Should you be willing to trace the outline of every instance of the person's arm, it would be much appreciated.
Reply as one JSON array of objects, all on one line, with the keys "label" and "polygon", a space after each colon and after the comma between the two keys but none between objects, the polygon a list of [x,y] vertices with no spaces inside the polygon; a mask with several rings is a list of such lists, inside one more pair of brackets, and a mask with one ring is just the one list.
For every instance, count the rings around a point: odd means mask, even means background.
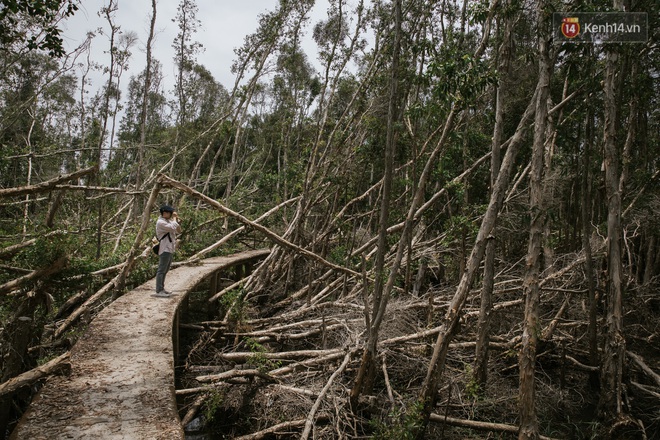
[{"label": "person's arm", "polygon": [[176,225],[175,230],[176,233],[181,233],[182,231],[182,229],[180,225],[181,220],[178,215],[177,212],[173,212],[172,216],[173,220],[173,224]]},{"label": "person's arm", "polygon": [[162,218],[157,221],[156,229],[157,233],[159,239],[165,235],[170,232],[175,233],[179,233],[182,229],[176,220],[172,218],[172,219],[168,221]]}]

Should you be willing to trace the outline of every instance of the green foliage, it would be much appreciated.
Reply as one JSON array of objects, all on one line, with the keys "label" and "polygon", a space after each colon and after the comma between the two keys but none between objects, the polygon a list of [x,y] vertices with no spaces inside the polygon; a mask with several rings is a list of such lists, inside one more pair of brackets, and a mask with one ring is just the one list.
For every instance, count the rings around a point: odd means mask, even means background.
[{"label": "green foliage", "polygon": [[224,294],[220,299],[220,303],[224,310],[229,311],[229,319],[236,327],[246,320],[244,300],[243,300],[245,293],[243,289],[232,289]]},{"label": "green foliage", "polygon": [[47,266],[65,256],[70,257],[76,254],[77,238],[71,235],[65,234],[59,234],[47,237],[43,236],[38,237],[36,243],[18,254],[13,260],[22,267],[35,269]]},{"label": "green foliage", "polygon": [[471,24],[479,23],[483,23],[487,19],[489,11],[489,0],[479,0],[481,1],[470,2],[468,5],[468,10],[467,10]]},{"label": "green foliage", "polygon": [[472,398],[472,399],[476,399],[480,397],[481,389],[480,385],[476,380],[474,376],[474,371],[471,364],[465,364],[464,370],[466,379],[467,379],[465,386],[465,390],[468,396]]},{"label": "green foliage", "polygon": [[205,418],[208,422],[212,422],[215,418],[218,411],[224,403],[225,395],[221,391],[217,389],[212,389],[204,402],[204,411],[203,413]]},{"label": "green foliage", "polygon": [[341,265],[345,264],[346,258],[348,255],[349,250],[345,244],[341,244],[333,247],[330,252],[328,256],[329,261],[335,264]]},{"label": "green foliage", "polygon": [[[17,42],[26,42],[28,50],[47,50],[52,57],[60,57],[64,55],[63,41],[60,35],[61,31],[57,26],[60,14],[66,17],[73,15],[78,8],[77,2],[70,0],[50,0],[42,1],[20,0],[1,0],[0,5],[0,42],[5,47]],[[30,29],[26,36],[25,29]]]},{"label": "green foliage", "polygon": [[427,74],[430,82],[433,86],[433,96],[442,102],[449,102],[456,101],[466,106],[475,101],[478,96],[489,85],[495,84],[496,76],[485,61],[480,58],[476,58],[470,54],[461,54],[449,45],[448,47],[442,49],[438,56],[431,61]]},{"label": "green foliage", "polygon": [[251,366],[264,373],[277,368],[281,367],[281,362],[268,359],[264,354],[267,353],[267,349],[255,339],[248,338],[244,341],[249,350],[253,353],[247,361],[247,365]]},{"label": "green foliage", "polygon": [[386,420],[382,422],[378,421],[371,422],[374,426],[375,430],[372,440],[390,440],[394,439],[401,440],[414,440],[416,431],[422,426],[423,414],[423,404],[417,400],[408,407],[396,408],[389,413]]}]

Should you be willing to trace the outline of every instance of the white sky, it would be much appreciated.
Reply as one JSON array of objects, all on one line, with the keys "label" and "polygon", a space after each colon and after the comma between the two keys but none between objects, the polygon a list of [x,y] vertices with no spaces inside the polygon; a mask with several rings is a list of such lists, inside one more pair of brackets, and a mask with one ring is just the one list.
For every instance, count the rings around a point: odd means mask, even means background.
[{"label": "white sky", "polygon": [[[198,11],[197,19],[201,21],[201,26],[193,37],[193,41],[199,41],[204,47],[204,51],[197,55],[197,62],[203,65],[214,75],[215,79],[229,89],[234,85],[234,77],[230,71],[231,65],[235,58],[234,49],[240,47],[243,43],[245,36],[254,32],[258,24],[258,15],[275,9],[279,0],[197,0]],[[118,9],[115,14],[115,25],[120,26],[122,32],[132,31],[138,34],[139,42],[133,49],[128,71],[123,74],[122,79],[123,89],[127,84],[131,75],[136,75],[143,69],[146,62],[145,50],[151,12],[151,0],[118,0]],[[164,84],[166,94],[172,91],[176,73],[171,46],[178,30],[175,20],[179,0],[157,0],[156,35],[153,48],[153,56],[163,64]],[[84,0],[75,15],[63,25],[63,34],[66,48],[70,50],[78,46],[88,31],[94,31],[101,26],[107,34],[109,26],[104,17],[99,17],[98,12],[109,2],[106,0]],[[317,0],[307,32],[307,49],[309,61],[314,65],[316,54],[309,52],[316,47],[309,36],[313,24],[327,17],[327,1]],[[110,64],[107,52],[109,44],[108,35],[98,35],[92,42],[93,60],[105,65]],[[98,87],[101,82],[105,80],[100,73],[92,76],[93,88]]]}]

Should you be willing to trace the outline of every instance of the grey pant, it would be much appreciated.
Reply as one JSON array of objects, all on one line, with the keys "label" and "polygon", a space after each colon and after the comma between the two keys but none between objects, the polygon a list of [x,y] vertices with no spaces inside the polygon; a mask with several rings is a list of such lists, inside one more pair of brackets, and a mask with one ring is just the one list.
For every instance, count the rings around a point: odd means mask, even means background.
[{"label": "grey pant", "polygon": [[164,252],[159,255],[159,263],[156,276],[156,292],[160,292],[164,290],[164,286],[165,280],[166,275],[169,270],[172,260],[173,254],[169,252]]}]

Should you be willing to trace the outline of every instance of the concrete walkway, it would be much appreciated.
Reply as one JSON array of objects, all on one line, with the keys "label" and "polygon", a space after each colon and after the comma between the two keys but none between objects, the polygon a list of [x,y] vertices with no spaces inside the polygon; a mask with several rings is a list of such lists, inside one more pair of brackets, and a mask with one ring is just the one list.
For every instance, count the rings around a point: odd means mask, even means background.
[{"label": "concrete walkway", "polygon": [[155,279],[151,280],[113,302],[94,319],[85,333],[71,350],[71,375],[50,377],[22,418],[9,440],[39,440],[76,439],[177,440],[185,438],[178,415],[174,390],[174,362],[173,339],[179,332],[173,332],[179,306],[188,293],[210,275],[232,266],[264,258],[268,254],[268,250],[255,250],[224,257],[208,259],[196,266],[183,266],[170,271],[166,280],[166,288],[178,294],[171,298],[157,298],[151,296],[155,289]]}]

